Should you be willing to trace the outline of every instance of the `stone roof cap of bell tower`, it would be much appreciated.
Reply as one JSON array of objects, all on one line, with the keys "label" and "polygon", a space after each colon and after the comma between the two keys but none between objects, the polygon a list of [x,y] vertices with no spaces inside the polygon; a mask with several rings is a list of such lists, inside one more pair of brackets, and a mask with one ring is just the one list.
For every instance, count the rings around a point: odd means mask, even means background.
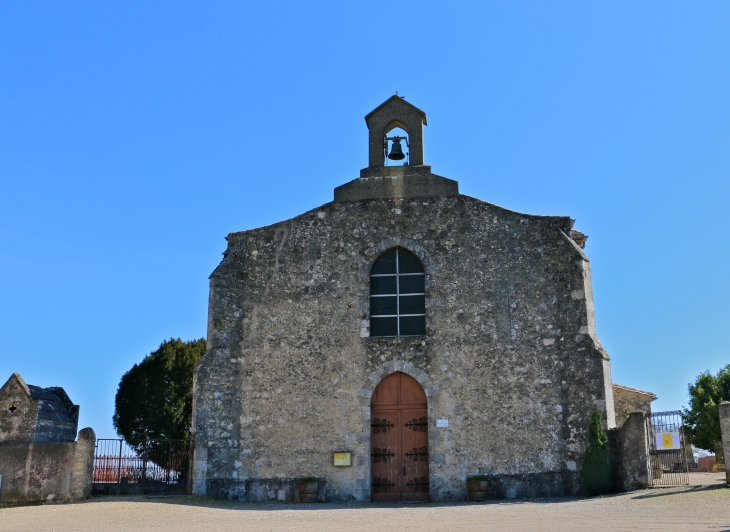
[{"label": "stone roof cap of bell tower", "polygon": [[391,114],[390,108],[392,107],[396,108],[399,106],[404,105],[408,107],[410,111],[420,114],[422,118],[422,124],[427,125],[427,120],[426,113],[409,102],[405,100],[405,98],[396,93],[378,106],[372,111],[365,116],[365,121],[369,128],[371,123],[370,121],[372,117],[383,112],[387,112]]}]

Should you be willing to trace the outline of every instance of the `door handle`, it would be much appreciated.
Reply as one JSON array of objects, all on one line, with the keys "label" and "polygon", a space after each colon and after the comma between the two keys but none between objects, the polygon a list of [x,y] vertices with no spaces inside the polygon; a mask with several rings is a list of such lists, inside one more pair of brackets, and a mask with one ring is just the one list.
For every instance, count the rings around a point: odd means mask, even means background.
[{"label": "door handle", "polygon": [[407,467],[403,466],[403,474],[404,478],[406,474],[406,468]]}]

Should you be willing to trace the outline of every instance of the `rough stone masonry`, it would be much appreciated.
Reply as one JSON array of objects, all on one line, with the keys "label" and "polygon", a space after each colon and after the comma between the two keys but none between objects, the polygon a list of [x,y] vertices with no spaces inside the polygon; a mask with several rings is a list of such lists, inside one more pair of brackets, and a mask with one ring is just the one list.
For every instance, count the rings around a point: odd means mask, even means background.
[{"label": "rough stone masonry", "polygon": [[43,388],[27,384],[18,373],[14,373],[0,389],[0,505],[88,498],[91,494],[94,455],[96,436],[91,428],[83,429],[76,435],[80,407],[72,402],[62,387]]},{"label": "rough stone masonry", "polygon": [[[432,173],[422,162],[424,113],[396,95],[365,117],[370,131],[370,164],[357,179],[335,190],[335,201],[271,226],[229,234],[223,260],[210,277],[208,350],[196,371],[194,398],[194,490],[197,495],[240,500],[296,500],[296,478],[311,476],[320,478],[328,500],[371,500],[371,398],[378,383],[397,370],[412,376],[422,385],[428,400],[428,489],[432,501],[465,500],[467,475],[487,474],[493,498],[573,494],[582,491],[579,473],[593,404],[603,412],[607,429],[615,426],[609,357],[596,336],[589,260],[579,244],[586,242],[569,217],[525,215],[458,193],[458,183]],[[397,246],[418,256],[425,270],[426,335],[370,337],[370,271],[376,259]],[[411,166],[384,166],[383,139],[396,126],[409,134]],[[352,452],[352,467],[334,467],[332,452]]]}]

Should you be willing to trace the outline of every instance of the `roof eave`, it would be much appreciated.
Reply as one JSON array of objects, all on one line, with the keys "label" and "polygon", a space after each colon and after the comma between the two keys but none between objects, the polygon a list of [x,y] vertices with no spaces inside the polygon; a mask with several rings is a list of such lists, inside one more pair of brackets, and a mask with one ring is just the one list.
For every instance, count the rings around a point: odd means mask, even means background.
[{"label": "roof eave", "polygon": [[393,95],[385,101],[378,106],[372,111],[365,116],[366,123],[369,128],[369,121],[370,117],[380,109],[390,102],[396,98],[400,101],[404,103],[422,115],[423,124],[427,126],[427,120],[426,113],[409,102],[402,97],[398,95]]},{"label": "roof eave", "polygon": [[657,399],[656,394],[646,391],[633,388],[618,384],[613,383],[613,387],[621,389],[626,391],[643,395],[650,397],[652,402]]}]

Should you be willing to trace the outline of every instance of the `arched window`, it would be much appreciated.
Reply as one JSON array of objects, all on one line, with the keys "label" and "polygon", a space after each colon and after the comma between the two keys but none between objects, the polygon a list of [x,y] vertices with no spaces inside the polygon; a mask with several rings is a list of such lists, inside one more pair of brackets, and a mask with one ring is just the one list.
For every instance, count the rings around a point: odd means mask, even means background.
[{"label": "arched window", "polygon": [[371,271],[370,324],[370,337],[378,337],[420,335],[425,334],[425,278],[423,266],[417,256],[403,248],[394,248],[382,255],[375,263]]}]

